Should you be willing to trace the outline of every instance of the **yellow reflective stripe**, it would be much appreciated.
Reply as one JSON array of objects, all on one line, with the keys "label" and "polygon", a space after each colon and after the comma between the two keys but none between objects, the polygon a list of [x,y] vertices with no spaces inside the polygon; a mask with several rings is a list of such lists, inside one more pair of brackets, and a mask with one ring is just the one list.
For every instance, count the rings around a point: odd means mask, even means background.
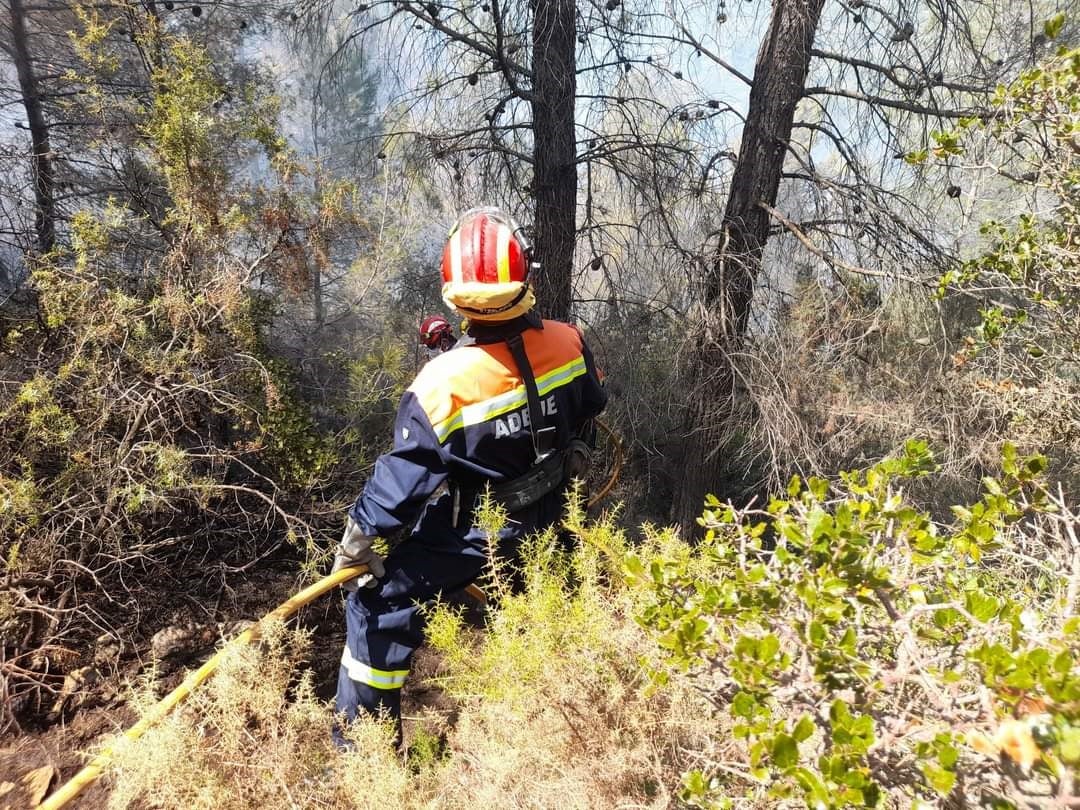
[{"label": "yellow reflective stripe", "polygon": [[461,231],[459,230],[454,232],[449,241],[451,262],[451,280],[456,283],[462,283]]},{"label": "yellow reflective stripe", "polygon": [[[523,407],[528,403],[524,384],[509,391],[484,401],[464,406],[445,420],[432,427],[440,444],[445,442],[453,432],[468,425],[476,425]],[[585,374],[587,371],[583,357],[578,357],[568,363],[542,375],[536,379],[538,393],[543,396]]]},{"label": "yellow reflective stripe", "polygon": [[527,401],[524,387],[520,386],[510,391],[488,400],[463,407],[448,420],[435,428],[436,435],[441,443],[456,430],[468,425],[478,424],[522,407]]},{"label": "yellow reflective stripe", "polygon": [[355,659],[346,644],[341,659],[341,663],[350,679],[380,689],[400,689],[404,683],[409,671],[405,670],[388,671],[374,668]]},{"label": "yellow reflective stripe", "polygon": [[444,443],[451,434],[464,426],[463,413],[460,409],[449,418],[438,424],[433,426],[434,431],[440,444]]},{"label": "yellow reflective stripe", "polygon": [[511,233],[509,228],[504,225],[500,225],[497,231],[497,264],[498,282],[505,283],[510,281],[509,256],[509,248]]},{"label": "yellow reflective stripe", "polygon": [[538,394],[543,395],[582,375],[587,371],[583,357],[578,357],[568,363],[542,375],[536,379]]}]

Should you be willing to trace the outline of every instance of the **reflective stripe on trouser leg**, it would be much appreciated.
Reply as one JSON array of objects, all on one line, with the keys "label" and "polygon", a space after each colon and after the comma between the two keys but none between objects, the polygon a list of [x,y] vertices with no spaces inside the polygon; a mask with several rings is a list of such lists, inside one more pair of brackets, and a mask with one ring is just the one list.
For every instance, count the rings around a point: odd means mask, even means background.
[{"label": "reflective stripe on trouser leg", "polygon": [[385,713],[397,721],[400,714],[401,688],[407,675],[412,654],[422,641],[422,632],[416,624],[418,608],[410,603],[403,607],[388,602],[381,593],[401,586],[400,573],[388,568],[388,577],[383,581],[381,589],[360,589],[346,599],[346,643],[340,659],[336,709],[350,723],[360,712],[376,716]]},{"label": "reflective stripe on trouser leg", "polygon": [[346,644],[342,653],[341,664],[350,679],[381,690],[400,689],[403,685],[408,674],[408,670],[382,670],[356,660]]},{"label": "reflective stripe on trouser leg", "polygon": [[[345,724],[351,723],[360,714],[384,716],[400,724],[402,684],[409,669],[412,656],[423,640],[425,619],[421,606],[430,603],[443,591],[462,587],[480,574],[485,562],[484,549],[464,541],[450,525],[449,498],[444,496],[440,506],[426,510],[425,535],[413,534],[389,553],[385,561],[386,574],[376,588],[360,588],[345,599],[346,638],[347,654],[342,653],[335,708]],[[335,741],[341,737],[340,730],[335,729]]]}]

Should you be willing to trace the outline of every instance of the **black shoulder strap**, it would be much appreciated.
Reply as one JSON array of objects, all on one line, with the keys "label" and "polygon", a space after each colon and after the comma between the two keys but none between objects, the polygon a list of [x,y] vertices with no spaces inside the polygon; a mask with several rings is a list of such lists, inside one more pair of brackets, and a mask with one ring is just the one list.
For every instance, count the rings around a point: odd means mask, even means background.
[{"label": "black shoulder strap", "polygon": [[537,463],[547,457],[553,449],[556,430],[554,426],[546,427],[535,377],[523,345],[521,332],[508,337],[506,341],[523,380],[526,393],[530,423],[529,427]]}]

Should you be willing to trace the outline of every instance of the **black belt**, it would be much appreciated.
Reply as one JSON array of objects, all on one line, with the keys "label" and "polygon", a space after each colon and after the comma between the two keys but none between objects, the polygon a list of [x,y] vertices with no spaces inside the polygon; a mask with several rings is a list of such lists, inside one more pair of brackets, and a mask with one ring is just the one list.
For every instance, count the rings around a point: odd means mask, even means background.
[{"label": "black belt", "polygon": [[[566,482],[565,466],[566,452],[551,452],[544,460],[534,466],[518,477],[490,485],[491,500],[504,507],[509,514],[514,514],[538,502],[545,496],[555,491]],[[477,506],[485,490],[454,487],[454,525],[457,526],[461,506],[465,507],[470,515]]]}]

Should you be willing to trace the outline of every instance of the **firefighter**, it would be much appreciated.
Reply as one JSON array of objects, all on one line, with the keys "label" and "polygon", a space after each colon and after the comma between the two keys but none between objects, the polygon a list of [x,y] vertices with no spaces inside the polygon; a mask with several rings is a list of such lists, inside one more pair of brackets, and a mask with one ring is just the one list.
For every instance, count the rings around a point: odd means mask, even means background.
[{"label": "firefighter", "polygon": [[[607,396],[579,329],[569,324],[541,319],[533,310],[535,300],[530,275],[538,269],[529,240],[518,224],[500,209],[480,208],[466,212],[452,229],[442,259],[443,301],[470,322],[468,332],[451,352],[441,353],[425,365],[402,397],[395,421],[392,450],[378,458],[372,475],[348,514],[347,526],[335,558],[334,570],[361,563],[370,572],[346,585],[346,640],[339,673],[336,707],[347,723],[361,713],[387,716],[397,723],[399,745],[401,690],[424,632],[423,606],[476,580],[487,564],[490,540],[473,522],[474,510],[486,485],[511,516],[506,526],[492,544],[496,553],[512,560],[523,538],[560,520],[570,473],[578,472],[589,451],[591,420],[603,410]],[[372,540],[408,528],[410,534],[383,559],[373,548]],[[344,746],[339,728],[334,738]]]},{"label": "firefighter", "polygon": [[457,339],[454,335],[452,327],[446,318],[438,315],[433,315],[425,318],[421,324],[419,335],[421,343],[429,353],[433,357],[454,347]]}]

